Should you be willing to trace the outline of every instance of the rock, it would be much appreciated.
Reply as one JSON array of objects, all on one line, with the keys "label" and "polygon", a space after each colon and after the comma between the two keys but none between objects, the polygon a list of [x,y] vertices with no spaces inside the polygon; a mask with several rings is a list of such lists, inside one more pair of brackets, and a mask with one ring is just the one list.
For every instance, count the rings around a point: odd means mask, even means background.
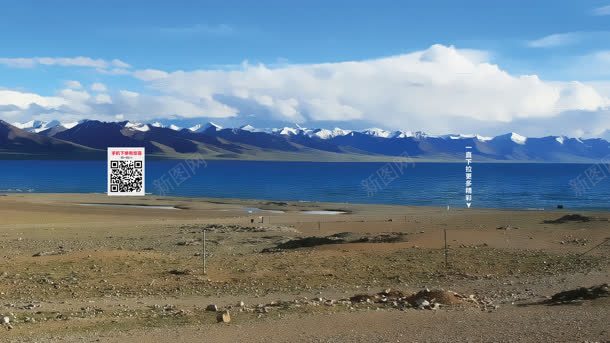
[{"label": "rock", "polygon": [[211,304],[206,307],[206,311],[208,311],[217,312],[218,310],[218,309],[217,305],[213,304]]},{"label": "rock", "polygon": [[228,323],[231,321],[231,317],[229,311],[225,310],[226,311],[218,312],[217,315],[217,322],[221,323]]},{"label": "rock", "polygon": [[419,298],[415,300],[415,302],[416,306],[422,308],[428,306],[430,306],[430,302],[422,298]]},{"label": "rock", "polygon": [[240,301],[237,305],[239,307],[243,307],[241,308],[245,307],[245,303],[242,301]]},{"label": "rock", "polygon": [[176,269],[173,269],[167,272],[170,274],[175,275],[192,275],[193,273],[193,271],[189,269],[180,270]]},{"label": "rock", "polygon": [[10,323],[10,317],[6,316],[5,315],[2,319],[2,324],[7,325],[11,324]]}]

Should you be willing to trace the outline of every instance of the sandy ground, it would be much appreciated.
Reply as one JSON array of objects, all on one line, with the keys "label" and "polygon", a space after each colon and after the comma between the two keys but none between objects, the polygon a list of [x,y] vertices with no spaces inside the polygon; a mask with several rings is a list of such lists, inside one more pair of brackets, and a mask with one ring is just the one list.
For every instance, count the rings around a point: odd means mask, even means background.
[{"label": "sandy ground", "polygon": [[[610,282],[610,244],[602,244],[610,235],[609,212],[539,211],[512,211],[318,203],[298,203],[251,200],[164,198],[155,197],[113,198],[97,194],[12,194],[0,196],[0,314],[9,318],[10,325],[0,326],[0,342],[51,342],[62,341],[141,342],[172,341],[183,342],[499,342],[531,341],[566,342],[609,342],[610,299],[606,298],[552,306],[539,303],[558,291]],[[374,304],[344,304],[340,301],[361,293],[373,294],[389,288],[413,293],[425,288],[450,290],[484,300],[485,306],[458,305],[426,310]],[[284,246],[307,237],[344,240],[328,244],[289,249]],[[216,323],[216,313],[204,310],[210,303],[231,311],[231,323]],[[573,212],[589,218],[587,222],[546,223]],[[204,276],[202,231],[206,230],[206,272]],[[268,311],[261,308],[273,303],[301,302],[298,306],[270,306]],[[305,211],[343,212],[339,214],[310,214]]]}]

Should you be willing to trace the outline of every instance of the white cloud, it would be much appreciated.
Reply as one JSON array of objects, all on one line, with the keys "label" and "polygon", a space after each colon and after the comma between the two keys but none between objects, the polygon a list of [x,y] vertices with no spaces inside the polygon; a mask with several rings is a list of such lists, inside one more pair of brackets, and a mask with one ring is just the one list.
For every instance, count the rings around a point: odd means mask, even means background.
[{"label": "white cloud", "polygon": [[102,74],[111,75],[126,75],[130,74],[130,71],[127,69],[122,68],[118,68],[106,69],[98,68],[97,71],[98,72]]},{"label": "white cloud", "polygon": [[131,68],[131,65],[130,65],[123,61],[118,59],[113,59],[110,64],[115,67],[123,69],[126,69]]},{"label": "white cloud", "polygon": [[580,37],[580,33],[574,32],[570,32],[568,33],[561,33],[553,34],[534,40],[528,42],[527,45],[533,48],[546,48],[562,46],[577,43]]},{"label": "white cloud", "polygon": [[56,108],[65,104],[65,99],[58,97],[46,97],[36,94],[11,90],[0,90],[0,106],[14,106],[20,109],[26,109],[33,105],[35,105],[46,108]]},{"label": "white cloud", "polygon": [[77,67],[90,68],[94,68],[101,72],[118,74],[121,73],[125,74],[129,72],[126,70],[132,67],[130,65],[118,59],[114,59],[110,61],[102,59],[97,59],[81,56],[76,57],[43,57],[21,58],[0,58],[0,65],[16,68],[33,68],[39,66]]},{"label": "white cloud", "polygon": [[144,70],[138,70],[134,72],[134,76],[139,79],[146,81],[151,81],[164,78],[168,76],[168,73],[160,70],[151,69],[148,69]]},{"label": "white cloud", "polygon": [[105,92],[107,91],[107,87],[103,83],[95,82],[97,83],[93,83],[90,87],[91,90],[95,92]]},{"label": "white cloud", "polygon": [[265,109],[276,119],[301,122],[312,120],[367,120],[386,127],[420,128],[435,131],[446,129],[439,126],[453,120],[473,120],[487,122],[508,123],[519,118],[551,118],[562,111],[571,110],[593,111],[608,105],[608,99],[599,95],[592,86],[576,82],[546,82],[533,75],[513,75],[486,61],[487,53],[474,50],[463,50],[435,44],[428,49],[407,54],[372,60],[289,66],[270,68],[264,65],[245,65],[241,70],[231,71],[205,70],[168,72],[147,70],[135,72],[134,76],[144,81],[159,92],[190,101],[201,99],[215,100],[235,97],[240,104],[251,104]]},{"label": "white cloud", "polygon": [[80,89],[82,88],[82,84],[78,81],[72,80],[70,80],[65,82],[66,86],[67,87],[71,89]]},{"label": "white cloud", "polygon": [[[601,132],[610,129],[610,120],[601,120],[608,116],[609,94],[598,84],[578,82],[552,82],[541,80],[537,75],[513,75],[489,61],[489,54],[484,51],[458,49],[450,46],[434,45],[427,49],[406,54],[370,60],[315,64],[273,66],[243,64],[239,70],[220,70],[168,71],[149,69],[129,72],[147,86],[138,92],[131,90],[108,91],[92,85],[93,96],[83,90],[69,89],[62,90],[54,97],[43,97],[29,93],[16,109],[10,108],[12,117],[20,110],[24,117],[33,111],[28,105],[35,103],[48,117],[63,112],[65,116],[113,120],[118,114],[129,120],[141,120],[172,116],[222,118],[253,115],[259,120],[276,120],[303,123],[315,121],[343,121],[349,129],[351,121],[363,121],[386,128],[421,130],[436,134],[460,131],[464,132],[495,133],[529,128],[529,123],[537,123],[533,129],[542,132],[557,125],[577,123],[578,132]],[[563,115],[568,112],[597,120],[566,121]],[[5,104],[17,103],[10,97],[5,97]]]},{"label": "white cloud", "polygon": [[592,14],[598,16],[605,16],[610,15],[610,5],[605,5],[607,6],[602,6],[594,9],[592,10]]},{"label": "white cloud", "polygon": [[98,104],[111,104],[112,102],[112,98],[107,94],[97,94],[95,97],[95,102]]}]

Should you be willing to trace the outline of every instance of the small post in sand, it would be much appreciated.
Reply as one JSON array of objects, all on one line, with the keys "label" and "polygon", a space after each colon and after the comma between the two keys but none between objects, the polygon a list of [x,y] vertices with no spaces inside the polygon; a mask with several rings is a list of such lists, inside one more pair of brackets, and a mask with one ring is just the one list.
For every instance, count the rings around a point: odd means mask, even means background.
[{"label": "small post in sand", "polygon": [[206,265],[206,232],[205,227],[202,231],[203,237],[202,243],[202,247],[203,253],[202,251],[203,267],[203,275],[205,275],[207,274]]},{"label": "small post in sand", "polygon": [[445,264],[445,268],[448,269],[448,257],[447,240],[447,229],[444,229],[444,250]]}]

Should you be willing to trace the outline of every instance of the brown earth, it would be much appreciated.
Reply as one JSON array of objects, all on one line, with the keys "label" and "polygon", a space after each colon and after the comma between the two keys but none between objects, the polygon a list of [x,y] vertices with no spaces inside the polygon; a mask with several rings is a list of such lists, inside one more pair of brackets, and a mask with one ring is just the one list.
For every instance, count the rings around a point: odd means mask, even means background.
[{"label": "brown earth", "polygon": [[[249,200],[162,198],[157,197],[115,198],[92,194],[12,194],[0,197],[0,317],[8,317],[10,324],[0,326],[0,341],[30,342],[83,341],[124,342],[176,341],[181,342],[279,342],[494,341],[499,342],[530,341],[541,342],[608,341],[609,299],[603,298],[551,306],[543,302],[557,292],[607,283],[610,275],[609,261],[610,244],[602,244],[610,235],[610,212],[518,211],[314,203],[292,203]],[[348,300],[356,294],[374,294],[388,288],[406,294],[414,294],[428,286],[443,305],[435,311],[371,302],[353,303]],[[218,325],[215,313],[204,310],[212,303],[231,312],[231,323]],[[462,298],[453,298],[449,290],[478,299],[483,306],[460,306]],[[206,230],[207,274],[203,274],[202,231]],[[336,215],[311,215],[300,211],[343,211]],[[574,213],[592,220],[556,220]],[[445,256],[445,229],[448,249]]]}]

